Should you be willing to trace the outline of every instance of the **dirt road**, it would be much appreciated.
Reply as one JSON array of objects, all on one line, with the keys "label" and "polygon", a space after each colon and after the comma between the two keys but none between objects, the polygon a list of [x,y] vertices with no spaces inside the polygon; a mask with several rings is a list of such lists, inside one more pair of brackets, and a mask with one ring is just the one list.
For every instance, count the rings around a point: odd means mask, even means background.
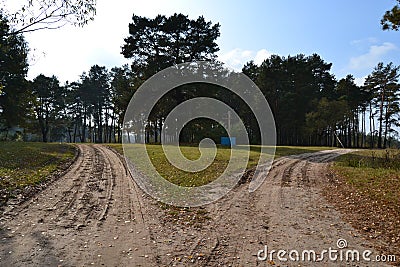
[{"label": "dirt road", "polygon": [[32,200],[8,211],[2,216],[0,233],[1,243],[1,266],[113,266],[154,266],[154,256],[149,231],[144,214],[146,209],[142,207],[141,193],[132,181],[119,157],[110,150],[102,146],[79,145],[80,155],[67,174],[58,180]]},{"label": "dirt road", "polygon": [[[256,192],[249,194],[247,184],[239,186],[221,200],[205,207],[190,210],[165,208],[141,191],[134,183],[124,166],[122,158],[106,147],[99,145],[79,145],[80,155],[67,173],[31,200],[21,205],[9,207],[1,217],[0,226],[0,266],[270,266],[273,262],[257,260],[258,251],[268,246],[268,250],[298,250],[301,254],[302,250],[315,250],[318,254],[324,249],[337,249],[337,239],[346,239],[349,249],[356,249],[362,252],[367,249],[373,250],[370,244],[341,219],[341,215],[321,197],[320,190],[329,178],[326,171],[326,163],[346,150],[326,151],[277,159],[264,184]],[[288,262],[280,266],[385,266],[380,263],[348,263],[328,260],[326,256],[323,262]]]}]

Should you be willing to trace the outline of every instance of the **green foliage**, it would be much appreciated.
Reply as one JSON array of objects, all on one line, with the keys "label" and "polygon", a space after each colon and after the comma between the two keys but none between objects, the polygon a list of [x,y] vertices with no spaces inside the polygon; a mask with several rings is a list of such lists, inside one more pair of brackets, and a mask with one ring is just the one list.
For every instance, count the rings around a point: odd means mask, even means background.
[{"label": "green foliage", "polygon": [[[331,64],[325,62],[316,54],[307,57],[301,54],[295,56],[283,57],[274,55],[267,59],[258,67],[251,62],[243,67],[243,72],[248,75],[259,87],[268,101],[275,118],[278,144],[298,145],[309,144],[309,134],[310,130],[305,127],[308,113],[314,112],[319,100],[323,98],[331,99],[334,93],[335,83],[335,79],[330,73]],[[313,128],[311,132],[319,130],[317,128]],[[314,116],[310,115],[308,120]]]},{"label": "green foliage", "polygon": [[32,86],[33,94],[35,98],[33,102],[33,109],[34,109],[36,118],[38,121],[42,135],[42,142],[48,142],[50,127],[55,128],[54,125],[57,120],[61,119],[61,112],[64,107],[64,94],[63,89],[60,85],[58,80],[55,76],[47,77],[41,74],[34,79]]},{"label": "green foliage", "polygon": [[[182,14],[175,14],[169,17],[160,15],[154,18],[149,18],[133,15],[129,28],[129,34],[122,48],[122,55],[132,60],[132,65],[113,68],[109,72],[105,67],[93,65],[88,73],[83,73],[79,81],[60,86],[56,77],[39,76],[32,82],[26,81],[28,47],[20,32],[52,27],[52,22],[73,19],[73,24],[82,25],[92,19],[95,12],[95,1],[65,0],[50,1],[40,0],[35,2],[30,1],[12,18],[13,22],[20,21],[24,26],[18,30],[12,28],[5,15],[0,15],[0,130],[17,138],[24,139],[28,133],[41,134],[43,141],[96,142],[121,142],[123,123],[126,108],[133,94],[145,80],[158,71],[175,64],[197,60],[211,60],[218,67],[215,53],[219,50],[216,40],[219,36],[220,25],[207,21],[201,16],[193,20]],[[386,67],[380,62],[366,81],[365,86],[357,86],[352,75],[337,81],[331,71],[332,64],[326,62],[317,54],[307,56],[300,54],[295,56],[281,57],[274,54],[259,66],[250,61],[241,70],[259,86],[269,103],[275,118],[278,145],[318,145],[356,147],[366,147],[368,140],[371,147],[386,147],[391,144],[395,144],[396,128],[399,124],[400,108],[398,77],[399,68],[390,63]],[[217,86],[194,83],[180,86],[164,96],[156,105],[146,123],[145,141],[157,143],[161,140],[160,133],[168,113],[177,105],[189,99],[202,96],[214,98],[225,102],[239,114],[246,128],[251,144],[260,144],[260,135],[257,122],[248,105],[234,94]],[[204,137],[210,137],[217,141],[225,132],[222,126],[217,123],[199,119],[188,124],[181,135],[181,142],[196,143]],[[33,15],[38,2],[43,10],[44,19],[39,16],[31,20],[23,14]],[[369,111],[370,133],[366,131],[367,110]],[[375,119],[378,114],[379,129],[375,132]],[[232,73],[227,77],[235,82],[236,74]],[[38,123],[32,123],[35,118]]]},{"label": "green foliage", "polygon": [[[385,30],[393,30],[398,31],[400,24],[400,9],[399,5],[395,5],[391,10],[385,12],[385,13],[381,21],[382,29]],[[400,1],[396,1],[399,3],[400,3]]]},{"label": "green foliage", "polygon": [[103,66],[95,65],[90,68],[88,73],[84,72],[81,76],[80,81],[71,83],[65,86],[65,94],[63,97],[65,104],[65,109],[63,113],[66,121],[64,126],[68,134],[68,142],[84,142],[88,141],[95,142],[111,142],[112,138],[112,125],[116,119],[117,112],[114,103],[116,95],[113,87],[109,86],[111,77],[109,71]]},{"label": "green foliage", "polygon": [[30,93],[29,86],[25,78],[28,70],[27,56],[28,52],[28,46],[24,39],[21,35],[8,35],[11,31],[9,23],[4,14],[0,12],[0,86],[1,90],[0,97],[0,130],[5,131],[22,124],[24,124],[26,116],[29,114]]},{"label": "green foliage", "polygon": [[134,78],[132,74],[127,65],[125,65],[120,68],[118,67],[111,69],[111,78],[112,102],[119,124],[122,124],[124,115],[130,101],[134,93],[142,81]]},{"label": "green foliage", "polygon": [[[371,75],[366,79],[365,86],[356,86],[353,75],[348,75],[337,82],[330,72],[331,64],[326,63],[317,55],[306,57],[300,54],[296,56],[282,57],[274,55],[264,61],[261,66],[257,66],[252,62],[247,63],[243,68],[243,73],[247,75],[259,86],[269,103],[275,118],[277,133],[277,142],[281,145],[320,145],[354,147],[367,147],[366,118],[366,111],[369,109],[370,129],[374,129],[374,122],[375,110],[379,111],[378,147],[386,147],[388,143],[396,133],[395,126],[399,126],[399,86],[398,82],[399,68],[390,63],[386,67],[380,62]],[[373,131],[369,140],[371,147],[375,144]]]},{"label": "green foliage", "polygon": [[345,111],[348,110],[347,102],[344,100],[328,100],[325,96],[318,101],[315,110],[306,114],[306,123],[308,131],[315,131],[319,133],[323,133],[327,129],[335,129],[337,122],[343,120],[345,116]]},{"label": "green foliage", "polygon": [[[382,62],[376,66],[371,74],[367,78],[365,82],[365,86],[370,93],[372,97],[371,105],[377,110],[379,126],[378,131],[378,148],[386,148],[387,137],[393,126],[398,126],[400,125],[398,121],[399,117],[400,104],[399,102],[400,98],[399,93],[400,85],[397,83],[400,75],[400,67],[397,67],[390,63],[385,66]],[[383,138],[383,144],[381,143]]]},{"label": "green foliage", "polygon": [[125,39],[125,43],[122,48],[122,53],[125,57],[134,59],[131,67],[135,76],[146,79],[157,72],[165,68],[176,64],[198,60],[209,60],[215,58],[215,54],[219,49],[215,41],[220,35],[219,29],[220,25],[208,22],[201,16],[194,20],[190,20],[187,16],[176,13],[169,17],[158,15],[154,19],[132,15],[132,21],[129,25],[129,36]]},{"label": "green foliage", "polygon": [[92,117],[96,129],[97,127],[97,133],[95,133],[92,141],[100,143],[104,141],[103,131],[103,127],[102,127],[105,117],[104,110],[110,107],[110,79],[108,71],[105,67],[95,65],[91,67],[88,75],[82,75],[81,93],[83,93],[83,99],[86,107],[85,108],[87,112],[83,115],[85,116],[84,120],[86,120],[86,116]]},{"label": "green foliage", "polygon": [[[121,126],[125,110],[136,88],[136,80],[132,77],[130,72],[126,66],[121,68],[113,68],[110,73],[104,66],[93,65],[88,72],[84,72],[81,76],[80,81],[65,84],[65,86],[60,86],[56,77],[47,77],[43,75],[36,77],[32,84],[34,100],[33,107],[43,141],[96,142],[112,142],[117,140],[121,141]],[[31,132],[35,129],[27,129]]]}]

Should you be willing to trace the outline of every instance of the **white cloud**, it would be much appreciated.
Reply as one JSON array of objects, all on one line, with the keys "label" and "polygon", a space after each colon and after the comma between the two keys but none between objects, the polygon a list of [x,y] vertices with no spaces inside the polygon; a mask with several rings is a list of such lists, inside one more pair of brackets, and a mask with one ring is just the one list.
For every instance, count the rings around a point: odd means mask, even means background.
[{"label": "white cloud", "polygon": [[365,77],[358,77],[354,78],[354,80],[355,84],[359,86],[363,86],[365,81],[367,77],[368,76],[363,76]]},{"label": "white cloud", "polygon": [[370,37],[368,38],[356,40],[351,41],[350,44],[354,46],[362,46],[366,44],[368,45],[375,44],[376,44],[380,41],[376,38],[374,37]]},{"label": "white cloud", "polygon": [[230,67],[236,70],[240,70],[243,66],[245,62],[252,60],[253,52],[253,51],[248,50],[244,50],[237,48],[228,52],[221,54],[218,55],[218,60],[219,60],[226,64]]},{"label": "white cloud", "polygon": [[254,59],[255,64],[259,65],[266,59],[270,57],[271,57],[272,54],[268,51],[266,49],[263,49],[259,50],[256,54],[256,55]]},{"label": "white cloud", "polygon": [[349,65],[349,69],[354,70],[362,70],[372,68],[380,61],[382,61],[382,57],[391,51],[396,50],[397,48],[395,44],[388,42],[386,42],[381,45],[374,45],[370,46],[369,51],[366,53],[362,55],[355,57],[351,57]]},{"label": "white cloud", "polygon": [[244,65],[246,63],[252,60],[258,65],[262,63],[265,59],[270,57],[273,54],[265,49],[262,49],[256,52],[254,51],[249,50],[245,50],[238,48],[236,48],[232,50],[225,53],[220,53],[218,56],[218,60],[219,60],[226,64],[230,67],[238,71],[240,71]]}]

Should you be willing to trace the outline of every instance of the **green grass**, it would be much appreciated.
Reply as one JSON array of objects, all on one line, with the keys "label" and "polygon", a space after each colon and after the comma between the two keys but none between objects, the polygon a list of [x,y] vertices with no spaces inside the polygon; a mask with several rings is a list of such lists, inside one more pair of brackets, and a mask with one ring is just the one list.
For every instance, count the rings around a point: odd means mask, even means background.
[{"label": "green grass", "polygon": [[348,218],[348,221],[368,238],[372,240],[379,240],[379,250],[386,254],[399,255],[400,251],[400,230],[399,226],[400,218],[400,150],[359,150],[359,151],[345,155],[339,157],[332,168],[335,174],[330,184],[327,185],[324,194],[345,214],[344,218]]},{"label": "green grass", "polygon": [[339,175],[344,178],[346,183],[352,186],[361,193],[369,197],[372,201],[376,201],[390,205],[400,205],[400,150],[360,150],[355,152],[338,157],[333,168]]},{"label": "green grass", "polygon": [[[197,172],[186,172],[175,167],[169,162],[164,153],[161,145],[149,145],[146,146],[148,155],[149,155],[153,164],[161,175],[162,176],[169,181],[177,185],[191,187],[204,185],[211,182],[221,175],[227,167],[231,154],[231,149],[226,147],[218,147],[215,159],[211,165],[205,170]],[[275,157],[279,157],[284,156],[318,151],[328,149],[327,147],[295,147],[284,146],[276,148]],[[183,155],[190,160],[197,160],[200,156],[200,152],[197,146],[181,146],[180,148]],[[247,166],[247,170],[257,165],[260,155],[260,146],[250,146],[249,160]],[[123,152],[121,144],[111,144],[108,146],[112,147],[122,154]],[[238,146],[237,150],[243,150],[243,147]],[[244,151],[242,156],[247,156]],[[266,157],[270,157],[272,155],[266,155]]]},{"label": "green grass", "polygon": [[17,189],[20,189],[26,186],[38,184],[44,180],[62,164],[74,157],[74,147],[70,145],[49,143],[5,142],[0,142],[0,190],[4,193],[12,195],[12,192]]}]

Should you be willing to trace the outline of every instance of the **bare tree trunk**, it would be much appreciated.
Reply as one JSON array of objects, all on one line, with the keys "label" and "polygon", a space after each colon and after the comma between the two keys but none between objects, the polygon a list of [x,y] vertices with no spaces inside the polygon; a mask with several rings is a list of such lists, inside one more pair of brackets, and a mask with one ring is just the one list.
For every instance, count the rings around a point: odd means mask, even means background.
[{"label": "bare tree trunk", "polygon": [[122,143],[122,124],[119,123],[118,126],[118,142],[121,143]]},{"label": "bare tree trunk", "polygon": [[82,135],[81,142],[85,142],[86,140],[86,129],[87,113],[87,109],[85,106],[84,111],[84,116],[82,128]]},{"label": "bare tree trunk", "polygon": [[91,118],[89,118],[88,133],[88,138],[89,140],[87,141],[92,142],[93,138],[92,140],[92,129],[91,122]]},{"label": "bare tree trunk", "polygon": [[157,119],[153,122],[154,136],[154,143],[157,143],[158,141],[158,132],[157,125],[158,119]]},{"label": "bare tree trunk", "polygon": [[131,142],[130,138],[130,134],[129,130],[126,130],[128,143],[130,144]]},{"label": "bare tree trunk", "polygon": [[365,139],[366,135],[366,110],[367,109],[363,108],[362,113],[362,147],[364,148],[366,144],[365,145],[366,141]]},{"label": "bare tree trunk", "polygon": [[114,126],[114,116],[111,116],[111,122],[108,132],[109,130],[108,135],[108,142],[111,143],[113,142],[112,134]]},{"label": "bare tree trunk", "polygon": [[383,125],[383,121],[384,113],[383,115],[384,109],[384,105],[385,95],[386,89],[385,91],[385,86],[383,86],[381,96],[381,101],[379,109],[380,110],[379,119],[379,124],[378,141],[378,148],[382,148],[382,137]]},{"label": "bare tree trunk", "polygon": [[370,140],[370,147],[373,148],[374,148],[374,120],[372,107],[372,103],[370,101],[370,110],[369,108],[370,112],[369,114],[370,126],[370,135],[371,133]]},{"label": "bare tree trunk", "polygon": [[387,142],[387,137],[389,121],[388,109],[390,105],[390,100],[386,107],[385,116],[385,124],[384,139],[383,148],[386,148]]},{"label": "bare tree trunk", "polygon": [[392,103],[392,98],[390,97],[388,97],[388,100],[386,104],[385,117],[385,129],[384,142],[384,146],[386,149],[387,141],[387,137],[388,131],[389,131],[391,127],[390,128],[390,123],[389,121],[391,116],[390,115],[390,110]]},{"label": "bare tree trunk", "polygon": [[[158,130],[159,130],[160,139],[160,143],[161,143],[163,138],[162,133],[163,132],[162,129],[163,124],[163,120],[161,117],[159,120]],[[165,134],[164,132],[164,136],[165,138]]]}]

